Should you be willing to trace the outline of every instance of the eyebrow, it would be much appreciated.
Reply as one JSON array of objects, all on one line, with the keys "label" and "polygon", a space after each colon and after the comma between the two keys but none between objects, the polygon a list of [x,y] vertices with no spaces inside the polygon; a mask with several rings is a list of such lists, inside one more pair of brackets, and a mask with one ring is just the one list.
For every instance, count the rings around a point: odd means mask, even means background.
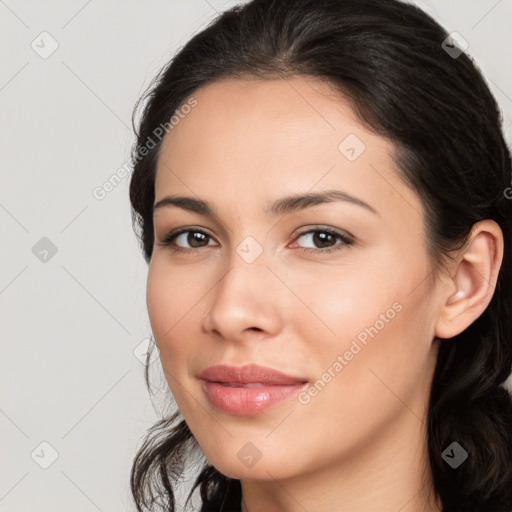
[{"label": "eyebrow", "polygon": [[[357,205],[377,215],[380,215],[374,208],[364,201],[343,191],[337,190],[328,190],[323,192],[298,194],[281,198],[272,203],[265,211],[266,215],[277,216],[292,213],[313,206],[321,204],[339,201]],[[180,196],[166,196],[153,205],[153,213],[162,207],[175,206],[185,210],[212,217],[218,219],[218,215],[212,205],[206,201],[190,197]]]}]

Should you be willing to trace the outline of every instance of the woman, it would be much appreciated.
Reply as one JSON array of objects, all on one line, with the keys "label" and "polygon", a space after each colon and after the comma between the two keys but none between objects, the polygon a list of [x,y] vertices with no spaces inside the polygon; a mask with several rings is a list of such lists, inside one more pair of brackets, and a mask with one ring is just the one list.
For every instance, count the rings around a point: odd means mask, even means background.
[{"label": "woman", "polygon": [[256,0],[226,12],[190,41],[159,74],[146,98],[135,145],[130,194],[134,220],[148,266],[147,308],[166,380],[179,409],[153,427],[134,461],[131,484],[139,511],[160,504],[163,510],[175,510],[175,492],[180,477],[198,454],[203,464],[193,490],[201,489],[201,511],[483,511],[512,511],[512,399],[503,385],[512,369],[512,203],[505,194],[511,182],[511,158],[503,137],[498,106],[471,60],[436,22],[414,6],[393,0]]}]

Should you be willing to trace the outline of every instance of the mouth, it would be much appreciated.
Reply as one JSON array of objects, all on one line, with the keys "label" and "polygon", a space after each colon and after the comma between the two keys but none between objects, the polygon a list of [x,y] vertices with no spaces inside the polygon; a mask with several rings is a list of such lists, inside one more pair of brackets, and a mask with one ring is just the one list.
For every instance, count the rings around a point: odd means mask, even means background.
[{"label": "mouth", "polygon": [[[238,388],[240,387],[249,388],[264,387],[272,385],[276,385],[276,384],[272,384],[259,382],[243,383],[237,382],[217,382],[217,383],[226,387],[231,387]],[[277,384],[277,385],[278,386],[281,384]]]},{"label": "mouth", "polygon": [[207,399],[216,410],[226,414],[244,416],[258,414],[277,404],[285,401],[305,388],[309,382],[305,379],[291,376],[271,368],[252,364],[239,367],[224,365],[211,366],[201,373],[199,377],[202,381],[202,387]]},{"label": "mouth", "polygon": [[199,378],[210,382],[215,382],[234,387],[238,387],[251,385],[254,386],[291,385],[308,382],[306,378],[292,376],[278,370],[268,367],[255,364],[247,364],[243,366],[235,366],[222,364],[206,368],[199,376]]}]

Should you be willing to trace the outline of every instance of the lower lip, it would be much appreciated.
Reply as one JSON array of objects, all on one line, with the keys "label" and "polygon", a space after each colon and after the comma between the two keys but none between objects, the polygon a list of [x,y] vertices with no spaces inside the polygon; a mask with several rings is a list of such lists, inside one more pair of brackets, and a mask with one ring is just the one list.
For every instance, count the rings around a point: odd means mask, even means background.
[{"label": "lower lip", "polygon": [[272,385],[256,387],[231,387],[215,382],[203,381],[203,389],[208,399],[213,406],[224,413],[236,415],[252,415],[257,414],[266,410],[272,406],[293,396],[308,385],[305,383],[299,383],[292,385]]}]

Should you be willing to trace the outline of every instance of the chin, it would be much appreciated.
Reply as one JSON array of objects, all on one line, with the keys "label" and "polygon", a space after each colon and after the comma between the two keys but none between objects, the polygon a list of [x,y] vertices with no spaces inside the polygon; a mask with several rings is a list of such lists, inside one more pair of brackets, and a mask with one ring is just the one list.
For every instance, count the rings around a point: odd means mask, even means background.
[{"label": "chin", "polygon": [[208,457],[209,463],[213,465],[217,471],[230,478],[238,479],[267,480],[286,478],[290,476],[290,467],[285,465],[279,456],[267,457],[259,451],[259,455],[248,442],[247,445],[242,445],[242,448],[237,450],[232,456],[227,456],[227,449],[217,456]]}]

